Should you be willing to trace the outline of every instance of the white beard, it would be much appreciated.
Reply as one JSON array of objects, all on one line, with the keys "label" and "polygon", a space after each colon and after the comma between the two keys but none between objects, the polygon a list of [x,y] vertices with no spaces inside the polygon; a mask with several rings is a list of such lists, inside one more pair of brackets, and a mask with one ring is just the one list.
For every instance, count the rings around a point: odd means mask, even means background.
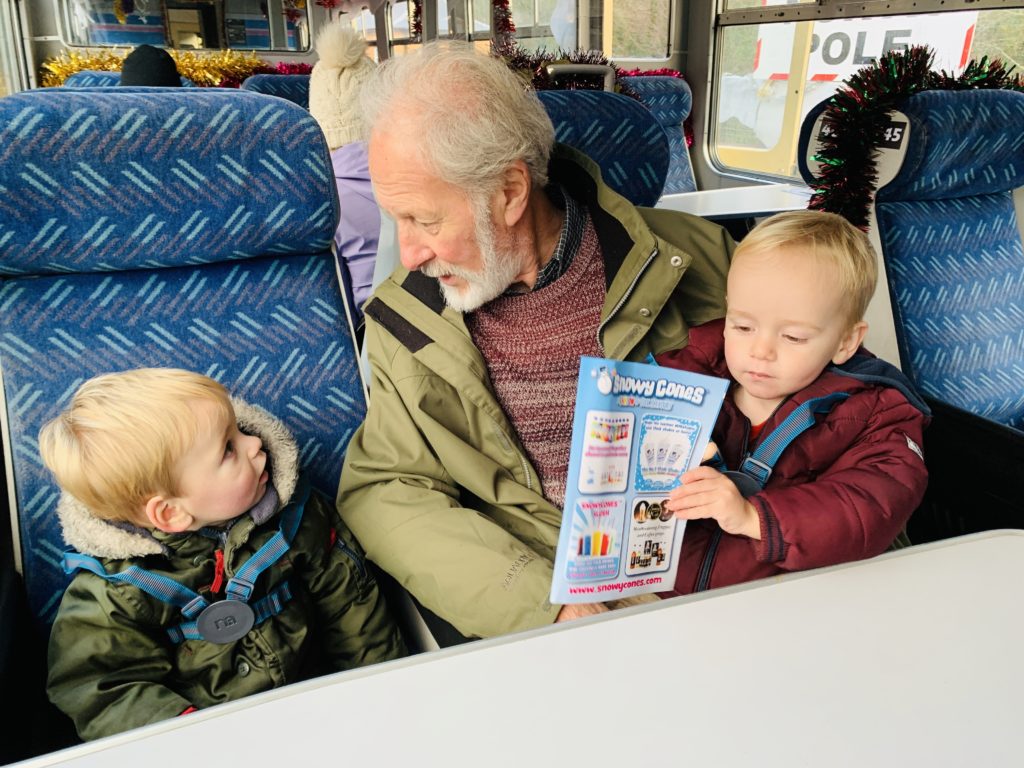
[{"label": "white beard", "polygon": [[481,257],[482,266],[479,272],[449,265],[430,262],[419,268],[424,275],[436,278],[446,275],[458,277],[466,283],[462,287],[440,284],[444,300],[450,308],[463,313],[471,312],[503,294],[512,284],[521,271],[523,254],[517,249],[517,239],[510,237],[498,247],[496,243],[489,208],[485,206],[478,206],[475,212],[475,237]]}]

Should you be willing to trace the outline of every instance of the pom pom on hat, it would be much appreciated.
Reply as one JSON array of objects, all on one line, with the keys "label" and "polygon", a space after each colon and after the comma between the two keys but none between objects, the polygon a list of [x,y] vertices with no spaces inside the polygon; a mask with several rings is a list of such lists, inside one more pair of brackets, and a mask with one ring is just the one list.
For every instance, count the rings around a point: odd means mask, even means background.
[{"label": "pom pom on hat", "polygon": [[363,123],[359,99],[359,91],[362,85],[371,75],[376,65],[366,54],[366,42],[350,25],[339,23],[327,24],[316,37],[315,46],[319,59],[310,76],[309,105],[310,113],[321,126],[331,150],[363,138]]},{"label": "pom pom on hat", "polygon": [[181,79],[174,60],[169,53],[165,50],[148,45],[140,45],[127,55],[122,63],[120,85],[125,86],[148,86],[181,87]]}]

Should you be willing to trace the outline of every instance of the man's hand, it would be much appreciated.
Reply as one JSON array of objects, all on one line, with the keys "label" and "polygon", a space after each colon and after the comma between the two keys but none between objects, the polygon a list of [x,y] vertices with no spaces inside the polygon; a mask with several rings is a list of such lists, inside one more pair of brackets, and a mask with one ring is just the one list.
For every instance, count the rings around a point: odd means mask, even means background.
[{"label": "man's hand", "polygon": [[700,466],[683,474],[680,478],[681,485],[670,492],[666,506],[679,518],[691,520],[709,518],[715,519],[726,533],[745,536],[760,541],[760,522],[756,509],[742,496],[734,483],[722,473],[712,467]]},{"label": "man's hand", "polygon": [[591,603],[589,604],[567,604],[562,607],[556,619],[556,623],[598,614],[610,611],[603,603]]}]

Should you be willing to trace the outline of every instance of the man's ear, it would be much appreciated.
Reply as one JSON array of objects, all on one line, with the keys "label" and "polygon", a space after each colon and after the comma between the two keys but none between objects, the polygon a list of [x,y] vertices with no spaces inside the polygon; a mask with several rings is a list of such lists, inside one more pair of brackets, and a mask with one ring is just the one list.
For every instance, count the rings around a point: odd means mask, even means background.
[{"label": "man's ear", "polygon": [[532,183],[528,166],[521,160],[516,160],[505,170],[502,180],[502,185],[493,202],[496,206],[495,213],[505,223],[506,227],[512,227],[519,222],[528,206]]},{"label": "man's ear", "polygon": [[186,512],[172,499],[159,495],[155,495],[146,502],[144,512],[147,519],[153,527],[167,533],[177,533],[185,531],[193,524],[194,518]]},{"label": "man's ear", "polygon": [[852,357],[860,346],[868,328],[868,323],[862,320],[852,326],[841,339],[835,354],[832,358],[832,362],[837,365],[844,363]]}]

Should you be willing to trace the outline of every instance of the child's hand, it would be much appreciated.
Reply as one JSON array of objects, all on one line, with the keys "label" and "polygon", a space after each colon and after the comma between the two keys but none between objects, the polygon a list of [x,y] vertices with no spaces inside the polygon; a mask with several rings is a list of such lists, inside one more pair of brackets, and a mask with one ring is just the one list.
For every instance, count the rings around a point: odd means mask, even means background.
[{"label": "child's hand", "polygon": [[592,603],[588,604],[567,604],[562,607],[555,621],[557,623],[587,616],[600,614],[609,610],[607,606],[602,603]]},{"label": "child's hand", "polygon": [[714,518],[726,533],[745,536],[757,540],[761,539],[759,517],[754,507],[742,496],[734,483],[726,476],[712,467],[701,466],[680,475],[681,485],[670,492],[666,505],[678,518],[691,520],[695,519]]}]

